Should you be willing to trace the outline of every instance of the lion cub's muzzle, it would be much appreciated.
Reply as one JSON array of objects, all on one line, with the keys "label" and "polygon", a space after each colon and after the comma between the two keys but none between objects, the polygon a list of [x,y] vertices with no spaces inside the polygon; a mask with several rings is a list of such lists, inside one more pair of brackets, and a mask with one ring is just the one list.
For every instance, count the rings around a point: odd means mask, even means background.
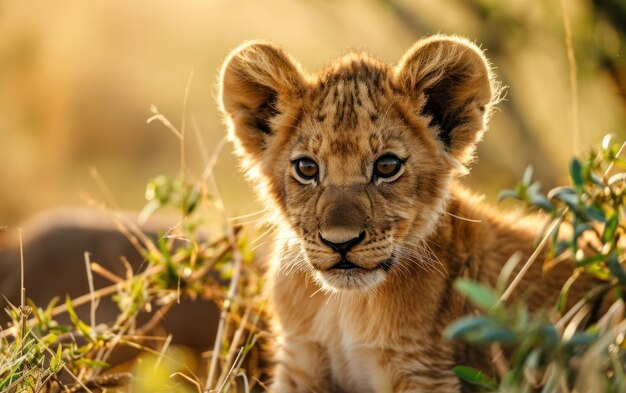
[{"label": "lion cub's muzzle", "polygon": [[355,246],[360,243],[365,239],[365,231],[361,231],[359,236],[353,238],[347,241],[341,242],[339,243],[333,242],[323,237],[322,233],[320,231],[320,240],[325,244],[335,251],[340,254],[341,260],[331,267],[331,269],[350,269],[357,268],[360,267],[351,262],[346,258],[346,254]]},{"label": "lion cub's muzzle", "polygon": [[316,246],[311,248],[309,256],[311,263],[315,269],[323,275],[330,276],[340,275],[345,278],[368,274],[377,271],[387,272],[393,263],[390,246],[384,244],[380,237],[373,237],[369,227],[372,223],[375,213],[365,190],[365,186],[360,184],[345,186],[332,185],[324,188],[317,205],[316,215],[318,219]]},{"label": "lion cub's muzzle", "polygon": [[322,254],[313,252],[314,257],[310,262],[317,271],[316,274],[319,281],[323,285],[336,290],[351,289],[359,289],[364,290],[380,284],[393,265],[393,254],[382,255],[371,252],[372,246],[372,238],[365,229],[336,227],[320,227],[318,242],[327,250]]}]

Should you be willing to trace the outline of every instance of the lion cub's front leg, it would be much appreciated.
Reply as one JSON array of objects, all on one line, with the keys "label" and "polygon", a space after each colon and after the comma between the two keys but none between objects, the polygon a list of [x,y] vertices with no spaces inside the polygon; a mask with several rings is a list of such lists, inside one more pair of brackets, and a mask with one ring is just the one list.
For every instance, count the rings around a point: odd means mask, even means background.
[{"label": "lion cub's front leg", "polygon": [[459,393],[463,391],[460,381],[452,370],[455,364],[450,348],[444,343],[435,342],[428,344],[423,344],[418,348],[401,348],[387,349],[382,357],[385,370],[390,379],[391,388],[387,392],[400,393],[422,393],[426,392],[449,393]]},{"label": "lion cub's front leg", "polygon": [[398,386],[397,388],[392,390],[395,393],[424,393],[428,392],[447,393],[458,393],[462,392],[461,384],[456,376],[452,375],[450,376],[440,377],[434,376],[430,377],[420,376],[406,376]]},{"label": "lion cub's front leg", "polygon": [[324,348],[319,344],[309,341],[298,341],[293,339],[286,344],[283,344],[277,351],[275,356],[276,362],[276,367],[273,381],[270,391],[277,393],[307,392],[308,393],[315,392],[322,393],[334,391],[332,385],[328,358]]}]

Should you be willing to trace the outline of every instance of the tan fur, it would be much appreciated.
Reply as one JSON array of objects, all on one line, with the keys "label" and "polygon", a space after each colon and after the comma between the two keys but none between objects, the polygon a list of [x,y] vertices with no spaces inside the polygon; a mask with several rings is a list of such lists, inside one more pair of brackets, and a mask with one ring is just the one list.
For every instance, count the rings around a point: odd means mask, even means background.
[{"label": "tan fur", "polygon": [[[451,370],[456,364],[469,364],[489,370],[484,354],[472,352],[461,343],[444,340],[441,332],[453,320],[471,310],[463,298],[452,289],[452,281],[461,275],[493,284],[503,264],[518,250],[526,258],[532,251],[540,222],[509,217],[485,205],[455,181],[471,160],[476,144],[484,132],[498,89],[482,51],[468,41],[457,37],[435,36],[418,41],[394,68],[362,53],[350,53],[315,75],[306,75],[295,61],[273,44],[255,41],[236,49],[224,64],[221,77],[221,105],[244,169],[271,210],[277,212],[277,251],[268,273],[273,322],[277,340],[275,377],[271,388],[276,392],[458,392],[462,386]],[[526,293],[531,282],[537,284],[529,302],[534,306],[550,303],[569,273],[569,267],[543,278],[539,263],[529,271],[517,293]],[[401,170],[392,180],[373,176],[373,163],[386,152],[405,160]],[[346,270],[336,268],[342,257],[322,241],[343,242],[364,235],[364,239],[345,254],[345,259],[359,268]],[[304,156],[314,159],[320,170],[317,178],[305,181],[299,177],[292,162]]]}]

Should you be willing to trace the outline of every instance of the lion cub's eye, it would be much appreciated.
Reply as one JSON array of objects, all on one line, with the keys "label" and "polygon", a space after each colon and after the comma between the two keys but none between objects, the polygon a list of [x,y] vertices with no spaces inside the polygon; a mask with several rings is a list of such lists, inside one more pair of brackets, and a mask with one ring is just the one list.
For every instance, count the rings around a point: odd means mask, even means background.
[{"label": "lion cub's eye", "polygon": [[319,171],[318,164],[310,158],[304,157],[298,159],[294,161],[294,165],[296,173],[300,177],[305,181],[312,180],[318,175]]},{"label": "lion cub's eye", "polygon": [[374,166],[374,176],[381,178],[388,178],[392,177],[397,174],[400,170],[402,166],[402,160],[394,155],[390,154],[386,154],[375,161]]}]

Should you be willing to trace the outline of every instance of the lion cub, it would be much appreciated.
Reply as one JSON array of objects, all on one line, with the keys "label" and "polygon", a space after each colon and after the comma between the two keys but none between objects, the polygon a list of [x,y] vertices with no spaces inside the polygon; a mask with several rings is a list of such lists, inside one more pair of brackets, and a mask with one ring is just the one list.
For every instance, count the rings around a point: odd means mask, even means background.
[{"label": "lion cub", "polygon": [[[277,236],[276,256],[268,273],[273,322],[277,340],[273,392],[458,392],[462,386],[451,369],[459,363],[490,369],[483,355],[442,337],[442,332],[449,323],[471,309],[450,286],[456,277],[462,276],[493,283],[506,259],[518,251],[529,256],[539,227],[531,221],[506,216],[485,205],[454,180],[463,174],[483,133],[498,93],[492,72],[481,50],[465,39],[438,35],[418,41],[394,67],[361,53],[347,54],[316,75],[306,74],[290,56],[269,42],[252,42],[238,48],[227,58],[221,73],[221,106],[242,165],[269,209],[275,212],[280,232]],[[567,271],[542,277],[540,263],[530,270],[518,292],[523,292],[529,283],[542,281],[531,300],[537,305],[553,298],[568,275]]]}]

